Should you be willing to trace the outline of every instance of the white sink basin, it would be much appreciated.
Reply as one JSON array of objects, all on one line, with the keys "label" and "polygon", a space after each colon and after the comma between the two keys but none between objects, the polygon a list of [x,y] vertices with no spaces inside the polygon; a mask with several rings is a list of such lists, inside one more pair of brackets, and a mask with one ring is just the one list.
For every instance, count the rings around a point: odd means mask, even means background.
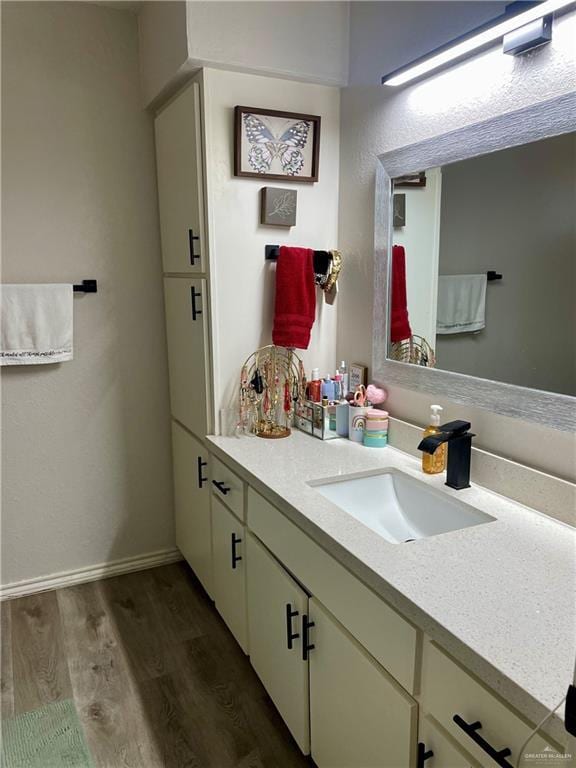
[{"label": "white sink basin", "polygon": [[315,481],[309,484],[330,501],[392,543],[400,543],[428,537],[493,521],[494,518],[402,472],[392,469],[374,473]]}]

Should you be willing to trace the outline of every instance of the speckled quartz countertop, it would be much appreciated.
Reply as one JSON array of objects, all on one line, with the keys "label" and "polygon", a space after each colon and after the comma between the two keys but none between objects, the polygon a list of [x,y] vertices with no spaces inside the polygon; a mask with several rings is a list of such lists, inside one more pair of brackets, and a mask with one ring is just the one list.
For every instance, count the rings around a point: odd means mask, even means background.
[{"label": "speckled quartz countertop", "polygon": [[[576,651],[576,610],[574,594],[576,579],[576,530],[478,486],[456,492],[444,486],[444,476],[424,476],[419,461],[393,448],[369,449],[344,439],[322,442],[297,431],[288,438],[272,441],[251,437],[208,437],[213,452],[241,474],[313,539],[528,718],[535,723],[560,702],[572,678]],[[306,483],[313,480],[393,467],[496,517],[495,521],[403,544],[390,543],[322,496]],[[563,707],[544,729],[564,744]]]}]

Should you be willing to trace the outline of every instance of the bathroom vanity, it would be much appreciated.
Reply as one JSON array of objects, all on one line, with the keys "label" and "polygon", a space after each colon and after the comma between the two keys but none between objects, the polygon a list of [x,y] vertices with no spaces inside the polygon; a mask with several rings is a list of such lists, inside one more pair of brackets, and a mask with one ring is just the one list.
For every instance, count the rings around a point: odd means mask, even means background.
[{"label": "bathroom vanity", "polygon": [[[194,454],[193,438],[179,425],[174,423],[174,440],[190,449],[186,472],[177,473],[176,496],[179,545],[254,667],[299,746],[320,767],[497,766],[489,752],[500,752],[501,765],[516,765],[519,749],[534,727],[564,696],[576,649],[574,604],[565,585],[574,581],[573,555],[576,536],[571,528],[476,486],[458,493],[444,487],[442,477],[423,476],[417,460],[393,448],[372,452],[343,439],[322,445],[300,432],[273,444],[257,438],[208,437],[210,455]],[[341,479],[381,478],[391,472],[411,484],[437,503],[464,505],[467,526],[396,544],[324,495],[323,489]],[[570,751],[560,710],[528,744],[523,754]],[[205,461],[198,476],[189,469]]]}]

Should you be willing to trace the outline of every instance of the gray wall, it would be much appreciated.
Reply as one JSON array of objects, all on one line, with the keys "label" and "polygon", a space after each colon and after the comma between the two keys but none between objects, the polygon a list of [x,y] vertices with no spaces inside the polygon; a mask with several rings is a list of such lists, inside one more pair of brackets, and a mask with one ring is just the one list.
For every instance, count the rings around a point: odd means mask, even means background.
[{"label": "gray wall", "polygon": [[174,543],[166,354],[156,194],[152,119],[140,106],[136,16],[90,3],[8,2],[2,6],[2,215],[3,282],[71,282],[97,277],[99,293],[74,298],[75,360],[59,365],[23,366],[2,369],[2,581],[4,585],[172,547]]},{"label": "gray wall", "polygon": [[440,240],[440,274],[472,274],[494,269],[503,274],[503,281],[489,282],[487,286],[486,327],[480,332],[435,337],[438,368],[565,394],[576,394],[576,300],[576,134],[570,134],[499,152],[443,167]]}]

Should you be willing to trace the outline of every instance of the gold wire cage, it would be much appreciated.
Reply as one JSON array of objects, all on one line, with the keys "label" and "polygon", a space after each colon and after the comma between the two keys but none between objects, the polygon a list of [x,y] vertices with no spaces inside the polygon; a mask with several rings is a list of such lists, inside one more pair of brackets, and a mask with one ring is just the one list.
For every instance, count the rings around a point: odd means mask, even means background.
[{"label": "gold wire cage", "polygon": [[286,437],[291,433],[290,427],[292,423],[296,404],[304,397],[304,368],[301,360],[294,350],[273,345],[267,345],[257,350],[248,357],[241,369],[239,393],[239,414],[238,433],[254,434],[259,437],[271,439]]},{"label": "gold wire cage", "polygon": [[414,335],[407,339],[392,343],[390,349],[390,359],[395,361],[409,363],[432,368],[436,365],[435,351],[430,345],[425,338],[418,335]]}]

